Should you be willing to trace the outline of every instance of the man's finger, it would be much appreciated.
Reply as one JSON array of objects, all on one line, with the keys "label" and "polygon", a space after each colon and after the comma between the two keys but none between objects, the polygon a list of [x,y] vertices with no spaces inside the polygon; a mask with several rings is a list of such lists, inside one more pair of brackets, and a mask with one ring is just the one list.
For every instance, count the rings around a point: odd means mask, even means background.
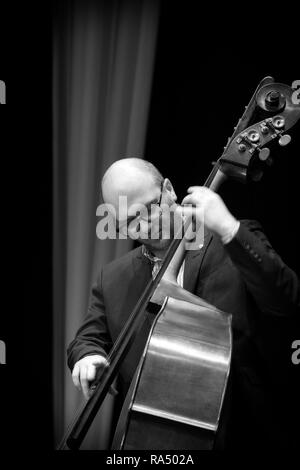
[{"label": "man's finger", "polygon": [[195,213],[196,207],[190,205],[186,205],[184,206],[183,215],[184,215],[186,219],[192,217]]},{"label": "man's finger", "polygon": [[191,193],[195,191],[202,191],[206,189],[205,187],[197,186],[190,186],[187,191],[189,193]]},{"label": "man's finger", "polygon": [[81,387],[79,377],[80,369],[78,363],[76,363],[73,369],[72,373],[72,377],[74,385],[80,390],[81,390]]},{"label": "man's finger", "polygon": [[83,393],[86,399],[90,398],[89,397],[89,384],[87,378],[87,368],[86,366],[82,366],[80,369],[80,381]]},{"label": "man's finger", "polygon": [[106,358],[104,357],[97,357],[93,360],[92,364],[96,366],[102,365],[103,367],[107,367],[109,364]]},{"label": "man's finger", "polygon": [[192,204],[194,203],[194,199],[195,199],[193,195],[192,194],[190,195],[185,196],[185,198],[183,199],[181,204],[183,205],[186,204]]},{"label": "man's finger", "polygon": [[96,366],[92,364],[91,364],[87,366],[87,379],[89,382],[95,380],[96,374]]},{"label": "man's finger", "polygon": [[190,193],[194,191],[197,187],[195,186],[190,186],[187,190],[188,193]]}]

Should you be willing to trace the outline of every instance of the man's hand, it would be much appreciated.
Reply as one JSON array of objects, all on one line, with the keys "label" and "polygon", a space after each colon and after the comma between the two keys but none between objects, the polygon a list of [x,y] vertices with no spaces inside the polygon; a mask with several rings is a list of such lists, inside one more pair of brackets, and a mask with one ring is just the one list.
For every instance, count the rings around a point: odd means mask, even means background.
[{"label": "man's hand", "polygon": [[220,196],[209,188],[197,186],[193,186],[187,189],[189,194],[183,199],[182,204],[191,204],[196,207],[190,208],[185,208],[184,213],[201,217],[208,229],[215,233],[223,240],[238,228],[239,224],[237,220],[229,211]]},{"label": "man's hand", "polygon": [[75,365],[72,372],[72,376],[73,382],[76,387],[83,392],[85,398],[89,399],[91,395],[90,387],[93,381],[96,379],[97,371],[106,367],[108,367],[108,363],[107,359],[103,356],[99,355],[89,355],[91,356],[86,356],[78,361]]}]

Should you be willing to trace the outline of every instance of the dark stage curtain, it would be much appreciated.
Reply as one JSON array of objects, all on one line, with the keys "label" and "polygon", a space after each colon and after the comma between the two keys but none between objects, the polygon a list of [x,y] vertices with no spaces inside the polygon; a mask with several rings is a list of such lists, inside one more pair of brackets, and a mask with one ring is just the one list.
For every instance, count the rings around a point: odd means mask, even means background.
[{"label": "dark stage curtain", "polygon": [[[55,440],[59,441],[67,425],[71,421],[82,398],[73,385],[70,372],[66,365],[66,348],[81,323],[87,309],[91,285],[100,266],[122,255],[132,247],[131,240],[98,240],[96,234],[96,209],[100,201],[100,180],[107,167],[116,160],[128,156],[143,156],[154,62],[159,10],[157,2],[145,1],[135,2],[114,1],[107,2],[73,2],[56,12],[54,29],[53,96],[53,133],[54,163],[53,170],[54,192],[53,208],[54,212],[53,255],[54,316],[53,335],[54,418]],[[113,405],[112,397],[108,396],[82,447],[90,449],[105,449],[108,443],[111,413]]]}]

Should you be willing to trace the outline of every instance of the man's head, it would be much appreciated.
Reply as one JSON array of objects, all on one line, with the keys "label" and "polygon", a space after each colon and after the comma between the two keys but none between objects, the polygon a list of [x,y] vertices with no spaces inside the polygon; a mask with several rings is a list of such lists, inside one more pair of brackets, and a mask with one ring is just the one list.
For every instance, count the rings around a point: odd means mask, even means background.
[{"label": "man's head", "polygon": [[[104,202],[111,205],[115,208],[120,229],[126,225],[128,231],[128,235],[132,236],[133,231],[138,231],[141,235],[138,239],[150,248],[157,250],[164,249],[168,246],[170,239],[163,239],[163,234],[159,233],[159,239],[151,239],[150,234],[151,226],[160,227],[160,232],[163,224],[154,224],[164,215],[158,206],[165,205],[172,206],[175,202],[177,198],[171,183],[166,177],[166,180],[152,163],[138,158],[125,158],[115,162],[108,168],[103,177],[102,182],[102,191]],[[144,217],[145,212],[142,218],[138,216],[138,205],[143,205],[149,212],[149,218]],[[120,207],[120,196],[122,201],[126,196],[126,207]],[[152,206],[152,216],[150,213],[151,204]],[[171,237],[172,235],[172,226],[171,228]]]}]

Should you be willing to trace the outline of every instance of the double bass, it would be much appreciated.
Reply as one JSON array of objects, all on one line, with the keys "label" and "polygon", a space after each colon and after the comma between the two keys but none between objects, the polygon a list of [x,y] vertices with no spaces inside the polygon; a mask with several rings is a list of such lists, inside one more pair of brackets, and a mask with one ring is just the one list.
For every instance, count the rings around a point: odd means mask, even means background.
[{"label": "double bass", "polygon": [[[158,273],[148,284],[108,356],[109,365],[94,385],[94,392],[78,413],[57,449],[78,449],[120,369],[122,363],[147,316],[146,310],[151,301],[159,304],[160,308],[152,325],[149,336],[122,409],[113,444],[113,448],[126,450],[141,449],[212,449],[218,429],[229,377],[232,346],[231,314],[220,310],[180,287],[176,282],[177,275],[185,255],[185,239],[176,235],[169,247]],[[288,85],[274,82],[273,77],[266,77],[260,82],[226,146],[222,155],[214,164],[213,169],[203,185],[217,192],[224,180],[230,179],[245,182],[249,179],[258,181],[271,161],[270,153],[274,145],[286,146],[292,140],[288,133],[300,119],[300,106],[293,98],[293,89]],[[190,219],[183,222],[183,232],[188,231]]]}]

